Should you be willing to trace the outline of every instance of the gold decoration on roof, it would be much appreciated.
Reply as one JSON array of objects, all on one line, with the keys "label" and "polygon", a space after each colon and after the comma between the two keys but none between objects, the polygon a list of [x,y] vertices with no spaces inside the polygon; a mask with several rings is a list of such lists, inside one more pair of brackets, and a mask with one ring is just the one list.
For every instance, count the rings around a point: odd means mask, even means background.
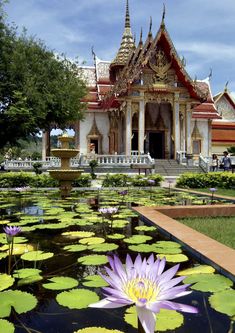
[{"label": "gold decoration on roof", "polygon": [[93,122],[90,132],[88,134],[89,137],[92,137],[101,136],[101,134],[97,126],[95,115],[94,114]]},{"label": "gold decoration on roof", "polygon": [[197,139],[201,139],[202,137],[200,133],[197,125],[197,121],[195,121],[193,130],[191,136],[192,138],[196,140]]},{"label": "gold decoration on roof", "polygon": [[124,65],[126,64],[129,57],[135,47],[135,46],[131,30],[130,21],[129,9],[129,5],[128,0],[127,0],[126,4],[126,8],[125,27],[124,32],[123,32],[121,44],[117,54],[115,58],[112,63],[112,65],[116,64],[117,65]]},{"label": "gold decoration on roof", "polygon": [[156,74],[156,78],[160,80],[160,81],[164,81],[166,79],[168,71],[170,68],[172,64],[172,61],[169,62],[164,52],[160,49],[156,52],[155,59],[156,59],[156,63],[155,64],[150,61],[149,60],[149,64],[151,68]]}]

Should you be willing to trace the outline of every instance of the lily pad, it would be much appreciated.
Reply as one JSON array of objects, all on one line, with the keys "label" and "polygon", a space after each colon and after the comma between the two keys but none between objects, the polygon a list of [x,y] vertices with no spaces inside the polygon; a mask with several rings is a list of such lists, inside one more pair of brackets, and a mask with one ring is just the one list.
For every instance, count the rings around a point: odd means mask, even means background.
[{"label": "lily pad", "polygon": [[28,244],[14,244],[13,251],[13,255],[18,255],[29,252],[34,250],[34,247],[32,245]]},{"label": "lily pad", "polygon": [[117,330],[107,329],[103,327],[87,327],[89,328],[84,328],[73,333],[124,333],[124,332]]},{"label": "lily pad", "polygon": [[25,268],[23,269],[15,270],[13,273],[13,277],[15,278],[22,279],[30,277],[35,275],[39,275],[42,271],[38,269],[29,268]]},{"label": "lily pad", "polygon": [[85,245],[79,244],[75,244],[73,245],[68,245],[63,248],[65,250],[71,252],[79,252],[83,251],[87,249],[87,246]]},{"label": "lily pad", "polygon": [[125,238],[125,236],[123,234],[115,233],[116,234],[108,235],[107,238],[116,240]]},{"label": "lily pad", "polygon": [[86,308],[91,304],[99,301],[99,297],[98,296],[95,292],[85,289],[74,289],[69,291],[65,291],[57,295],[56,298],[57,302],[61,305],[69,308],[70,309],[82,309]]},{"label": "lily pad", "polygon": [[101,237],[91,237],[87,238],[84,238],[79,240],[79,243],[84,244],[89,244],[87,245],[96,244],[100,244],[105,242],[105,239]]},{"label": "lily pad", "polygon": [[116,250],[119,246],[117,244],[111,243],[105,243],[101,244],[96,244],[90,245],[89,244],[88,249],[93,251],[96,252],[108,252]]},{"label": "lily pad", "polygon": [[0,318],[7,317],[10,315],[11,311],[11,307],[13,307],[18,314],[25,313],[33,309],[37,305],[37,301],[36,297],[26,292],[22,292],[18,290],[8,290],[0,293],[0,305],[1,303],[0,312]]},{"label": "lily pad", "polygon": [[21,254],[21,259],[29,261],[34,261],[45,260],[50,258],[54,256],[54,254],[50,252],[44,252],[39,250],[37,251],[33,251],[26,253],[22,255]]},{"label": "lily pad", "polygon": [[178,243],[173,241],[158,241],[154,244],[158,247],[165,248],[167,247],[168,249],[169,247],[174,248],[178,248],[182,246]]},{"label": "lily pad", "polygon": [[213,308],[217,311],[225,314],[231,317],[234,316],[235,316],[235,290],[233,289],[231,290],[226,290],[216,293],[209,297],[209,302],[212,308]]},{"label": "lily pad", "polygon": [[147,241],[152,239],[152,237],[151,236],[143,235],[134,235],[128,238],[126,238],[123,240],[125,243],[132,244],[136,244],[145,243]]},{"label": "lily pad", "polygon": [[195,274],[185,278],[183,282],[187,284],[191,284],[192,283],[191,289],[203,291],[208,292],[216,292],[224,290],[229,288],[232,287],[233,283],[231,280],[221,275],[217,274]]},{"label": "lily pad", "polygon": [[[161,247],[155,246],[153,252],[160,254],[178,254],[182,253],[182,252],[181,248],[173,247]],[[154,245],[156,244],[152,244]]]},{"label": "lily pad", "polygon": [[89,238],[95,235],[95,233],[94,232],[80,231],[73,231],[69,232],[66,232],[62,233],[62,235],[70,238],[70,237],[73,238]]},{"label": "lily pad", "polygon": [[84,282],[82,284],[87,287],[103,287],[108,286],[108,283],[99,275],[90,275],[86,277]]},{"label": "lily pad", "polygon": [[137,245],[132,245],[128,246],[128,248],[129,250],[141,253],[147,253],[154,252],[155,250],[155,246],[152,244],[139,244]]},{"label": "lily pad", "polygon": [[206,265],[199,265],[192,268],[189,268],[178,272],[177,275],[181,276],[185,276],[197,274],[210,274],[215,272],[215,269],[213,267]]},{"label": "lily pad", "polygon": [[178,262],[183,262],[188,261],[188,257],[186,255],[179,253],[181,254],[168,254],[164,253],[166,254],[162,254],[156,255],[161,259],[165,257],[167,262],[175,262],[173,263],[177,262],[180,263]]},{"label": "lily pad", "polygon": [[157,231],[157,227],[151,226],[146,226],[142,225],[144,226],[139,226],[135,227],[135,230],[140,231],[147,231],[145,232],[152,231]]},{"label": "lily pad", "polygon": [[[169,330],[174,330],[182,325],[184,321],[184,318],[182,314],[172,310],[161,309],[159,313],[156,316],[157,320],[156,321],[155,331],[159,332],[163,332]],[[137,328],[137,315],[135,306],[132,306],[126,310],[124,317],[124,320],[129,324],[135,328]]]},{"label": "lily pad", "polygon": [[14,333],[15,329],[14,325],[10,322],[4,319],[0,319],[0,332],[9,333]]},{"label": "lily pad", "polygon": [[54,290],[59,290],[70,289],[78,286],[78,281],[72,278],[68,277],[55,277],[48,279],[51,282],[43,284],[43,287],[47,289]]},{"label": "lily pad", "polygon": [[82,264],[83,265],[100,265],[105,264],[109,261],[108,260],[107,256],[103,255],[89,255],[85,256],[78,258],[78,262]]},{"label": "lily pad", "polygon": [[9,275],[5,274],[0,274],[0,291],[4,290],[8,288],[14,284],[15,279]]},{"label": "lily pad", "polygon": [[32,284],[40,281],[44,279],[43,278],[41,275],[37,274],[31,276],[29,276],[19,280],[17,283],[17,286],[22,286],[30,284],[30,285]]},{"label": "lily pad", "polygon": [[8,253],[0,253],[0,260],[6,258],[8,255]]}]

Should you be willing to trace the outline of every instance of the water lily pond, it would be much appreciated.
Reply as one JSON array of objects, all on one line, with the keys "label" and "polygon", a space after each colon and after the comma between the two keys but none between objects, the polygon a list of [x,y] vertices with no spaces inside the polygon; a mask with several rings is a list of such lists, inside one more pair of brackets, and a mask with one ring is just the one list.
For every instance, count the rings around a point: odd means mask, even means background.
[{"label": "water lily pond", "polygon": [[[191,284],[192,293],[175,301],[197,307],[199,311],[196,315],[163,309],[157,315],[156,332],[195,333],[201,332],[226,333],[234,333],[233,322],[235,318],[235,292],[232,281],[216,273],[212,267],[196,262],[185,253],[179,244],[162,238],[155,226],[144,224],[131,209],[132,205],[181,204],[210,204],[210,199],[193,196],[183,193],[175,194],[163,189],[155,190],[135,190],[123,193],[113,190],[78,192],[74,191],[69,199],[61,200],[57,191],[29,191],[17,193],[13,191],[0,191],[0,333],[110,333],[137,333],[137,317],[134,307],[124,307],[117,309],[102,309],[88,308],[89,304],[94,303],[103,298],[102,290],[107,284],[97,273],[104,273],[104,266],[108,261],[107,255],[115,253],[124,261],[128,252],[134,261],[138,253],[147,258],[151,253],[167,260],[167,269],[180,262],[179,276],[187,276],[182,283]],[[11,262],[9,267],[9,245],[3,229],[7,226],[20,226],[21,233],[15,236]],[[118,207],[116,214],[106,216],[98,210],[103,207]]]}]

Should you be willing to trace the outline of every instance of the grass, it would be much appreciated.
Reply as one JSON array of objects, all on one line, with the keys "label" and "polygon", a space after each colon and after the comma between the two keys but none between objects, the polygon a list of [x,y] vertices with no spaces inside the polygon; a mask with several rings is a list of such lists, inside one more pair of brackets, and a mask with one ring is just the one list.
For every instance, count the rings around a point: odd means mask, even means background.
[{"label": "grass", "polygon": [[[220,195],[224,196],[233,197],[235,198],[235,189],[229,189],[217,188],[217,190],[214,195],[217,196],[215,195]],[[208,189],[210,188],[197,188],[193,189],[194,188],[190,189],[189,188],[189,192],[191,190],[197,192],[195,191],[199,192],[202,192],[211,194],[210,190]]]},{"label": "grass", "polygon": [[197,217],[178,219],[178,221],[214,239],[223,244],[235,249],[235,217],[203,217],[205,218]]}]

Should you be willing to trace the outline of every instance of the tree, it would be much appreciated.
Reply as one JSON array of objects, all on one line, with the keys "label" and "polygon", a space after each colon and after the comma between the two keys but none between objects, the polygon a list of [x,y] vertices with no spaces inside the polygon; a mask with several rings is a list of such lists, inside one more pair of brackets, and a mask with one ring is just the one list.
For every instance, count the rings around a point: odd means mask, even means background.
[{"label": "tree", "polygon": [[34,135],[41,130],[48,130],[53,123],[63,128],[69,123],[77,119],[82,120],[84,115],[85,105],[82,101],[86,94],[86,87],[81,77],[81,73],[77,64],[70,61],[64,56],[56,56],[52,51],[47,48],[43,42],[32,37],[28,37],[25,31],[18,37],[16,28],[8,26],[4,20],[3,14],[0,9],[0,148],[9,143],[14,143],[20,138],[25,138],[29,135]]}]

